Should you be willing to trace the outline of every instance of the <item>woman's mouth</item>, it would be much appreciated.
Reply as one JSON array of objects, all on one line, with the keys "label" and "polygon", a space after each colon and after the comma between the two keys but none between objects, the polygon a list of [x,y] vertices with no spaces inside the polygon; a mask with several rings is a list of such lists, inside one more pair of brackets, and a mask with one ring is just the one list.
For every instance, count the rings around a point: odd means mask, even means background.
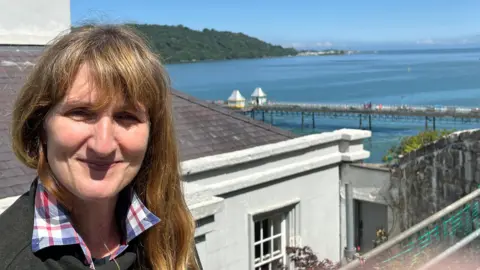
[{"label": "woman's mouth", "polygon": [[106,171],[118,164],[121,162],[117,161],[102,161],[88,160],[84,160],[80,159],[79,161],[89,168],[90,169],[97,171]]}]

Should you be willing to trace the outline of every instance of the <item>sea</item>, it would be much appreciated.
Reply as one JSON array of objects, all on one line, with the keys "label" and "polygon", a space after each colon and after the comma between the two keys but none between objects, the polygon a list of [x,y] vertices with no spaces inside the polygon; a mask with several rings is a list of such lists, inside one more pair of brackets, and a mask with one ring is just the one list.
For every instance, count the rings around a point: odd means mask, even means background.
[{"label": "sea", "polygon": [[[238,89],[244,97],[248,99],[256,87],[261,87],[271,101],[308,103],[357,104],[413,105],[480,107],[480,48],[446,49],[382,51],[345,55],[321,56],[305,56],[200,62],[185,64],[171,64],[167,66],[174,88],[204,100],[226,100],[234,89]],[[425,128],[424,120],[417,121],[372,121],[372,138],[365,140],[364,146],[371,154],[367,162],[382,162],[382,158],[392,146],[397,145],[403,137],[417,134]],[[343,128],[359,128],[359,119],[317,118],[314,129],[307,119],[302,130],[300,117],[290,116],[275,116],[272,124],[301,135],[331,131]],[[458,130],[478,128],[480,124],[476,123],[448,122],[437,121],[436,129],[454,129]]]}]

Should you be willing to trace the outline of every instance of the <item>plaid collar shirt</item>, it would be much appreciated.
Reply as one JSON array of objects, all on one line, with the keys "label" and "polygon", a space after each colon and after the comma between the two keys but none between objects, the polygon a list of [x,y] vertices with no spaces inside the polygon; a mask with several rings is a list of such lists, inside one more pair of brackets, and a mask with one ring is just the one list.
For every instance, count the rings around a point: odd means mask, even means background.
[{"label": "plaid collar shirt", "polygon": [[[93,259],[89,250],[82,238],[77,232],[71,223],[68,212],[65,208],[60,205],[54,197],[46,191],[42,183],[38,181],[35,197],[35,205],[34,224],[32,240],[32,248],[33,252],[52,246],[72,245],[79,244],[85,256],[84,263],[92,269],[95,269]],[[161,220],[148,210],[135,193],[134,193],[127,213],[124,226],[126,234],[122,243],[117,251],[110,256],[110,261],[114,259],[127,249],[129,242],[151,227],[158,223]]]}]

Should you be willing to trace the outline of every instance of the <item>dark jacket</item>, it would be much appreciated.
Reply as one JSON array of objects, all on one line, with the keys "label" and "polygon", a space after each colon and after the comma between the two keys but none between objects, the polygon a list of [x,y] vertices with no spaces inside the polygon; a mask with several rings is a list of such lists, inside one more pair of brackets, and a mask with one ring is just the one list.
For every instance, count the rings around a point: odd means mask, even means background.
[{"label": "dark jacket", "polygon": [[[84,255],[79,245],[60,246],[48,247],[33,254],[31,243],[33,230],[34,208],[34,204],[36,185],[32,184],[30,191],[24,194],[10,207],[0,215],[0,270],[25,270],[29,269],[40,270],[60,269],[77,270],[86,270],[90,268],[83,263]],[[129,270],[134,269],[134,264],[136,260],[136,251],[134,243],[121,255],[115,259],[122,270],[128,269]],[[117,265],[112,261],[105,261],[95,265],[95,269],[100,270],[118,270]]]}]

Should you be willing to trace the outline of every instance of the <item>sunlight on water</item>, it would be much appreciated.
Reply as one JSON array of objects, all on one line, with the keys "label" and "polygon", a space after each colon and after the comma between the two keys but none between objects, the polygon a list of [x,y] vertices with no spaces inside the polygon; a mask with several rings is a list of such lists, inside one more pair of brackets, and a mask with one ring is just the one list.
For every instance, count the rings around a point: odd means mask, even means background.
[{"label": "sunlight on water", "polygon": [[[225,100],[234,89],[239,89],[247,99],[256,87],[261,87],[267,94],[269,100],[287,102],[332,103],[338,104],[371,102],[375,104],[447,105],[480,107],[480,49],[461,49],[455,50],[382,52],[375,54],[316,57],[300,57],[223,61],[170,65],[166,66],[172,78],[173,87],[202,99],[217,100]],[[371,151],[370,162],[379,162],[388,149],[399,142],[403,136],[413,135],[424,129],[424,122],[399,122],[373,121],[373,137],[365,142],[365,147]],[[274,125],[302,134],[330,131],[342,128],[359,128],[358,120],[332,119],[320,117],[316,118],[316,128],[312,129],[307,120],[302,132],[300,118],[275,116]],[[437,129],[455,129],[459,130],[477,128],[479,124],[443,123],[438,120]]]},{"label": "sunlight on water", "polygon": [[[367,162],[380,162],[388,149],[401,142],[402,137],[415,135],[424,130],[424,121],[417,120],[413,122],[390,122],[384,121],[372,122],[372,138],[365,140],[364,145],[366,150],[370,151],[371,155]],[[304,128],[301,128],[301,116],[274,116],[274,120],[273,125],[290,131],[299,135],[304,135],[331,131],[344,128],[359,129],[359,121],[352,119],[330,118],[315,116],[315,129],[313,129],[310,117],[305,117]],[[475,123],[444,123],[439,120],[436,124],[436,130],[447,129],[463,130],[468,129],[478,128],[479,124]],[[269,115],[265,115],[265,122],[271,124]],[[262,119],[257,114],[256,119]]]}]

